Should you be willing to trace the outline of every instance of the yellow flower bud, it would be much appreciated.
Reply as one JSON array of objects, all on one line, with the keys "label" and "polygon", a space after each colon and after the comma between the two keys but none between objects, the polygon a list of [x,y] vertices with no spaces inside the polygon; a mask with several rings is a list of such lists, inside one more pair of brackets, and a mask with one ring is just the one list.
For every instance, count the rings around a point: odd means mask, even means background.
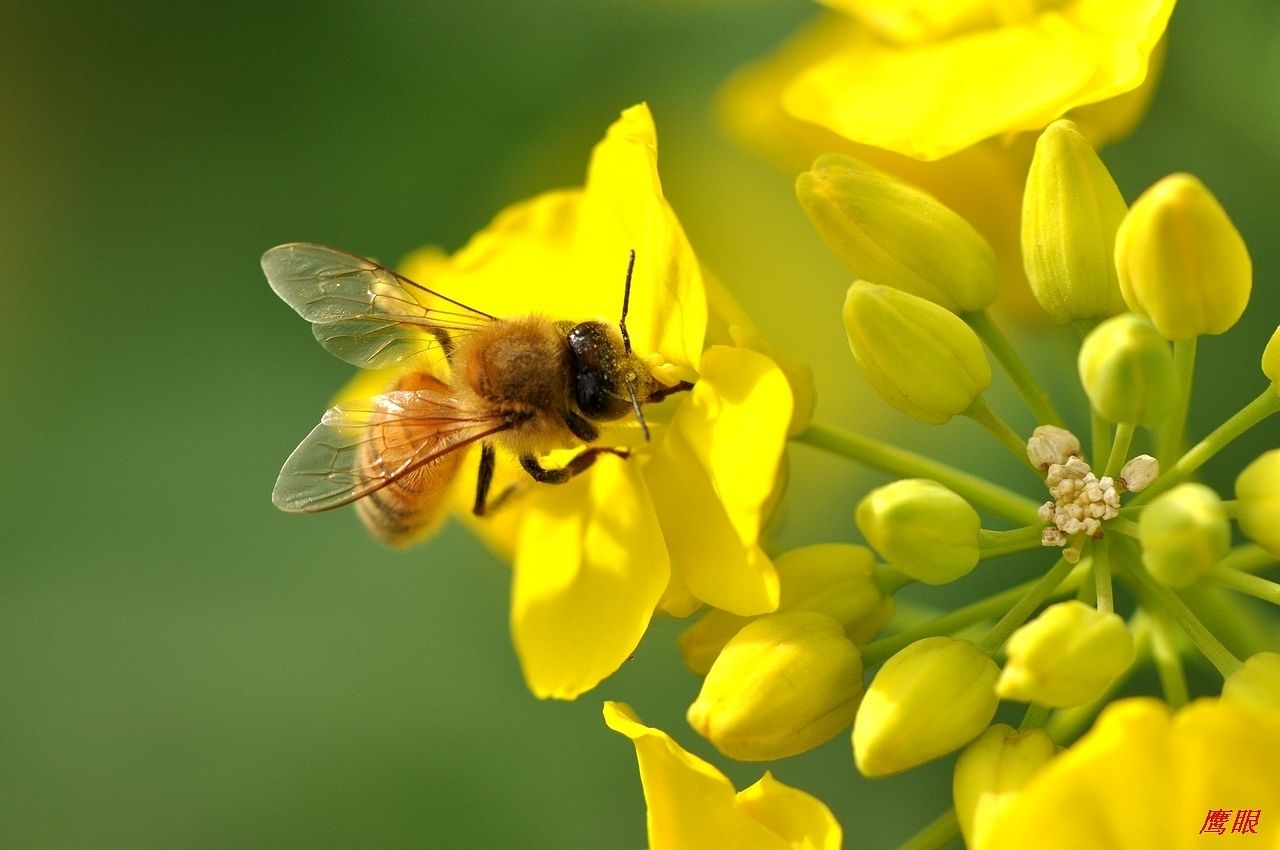
[{"label": "yellow flower bud", "polygon": [[1273,556],[1280,557],[1280,449],[1274,449],[1259,456],[1242,471],[1236,480],[1235,491],[1237,502],[1237,521],[1241,531]]},{"label": "yellow flower bud", "polygon": [[[866,547],[847,544],[819,544],[785,552],[774,560],[780,584],[780,602],[776,613],[799,611],[816,611],[831,617],[841,624],[847,637],[856,644],[866,643],[878,633],[893,615],[894,601],[882,593],[874,579],[874,554]],[[705,675],[726,643],[752,619],[714,609],[682,634],[678,642],[688,667],[697,675]]]},{"label": "yellow flower bud", "polygon": [[997,724],[990,727],[961,753],[956,764],[953,781],[953,797],[957,819],[967,848],[981,847],[986,831],[1012,800],[1016,794],[1057,751],[1054,741],[1043,729],[1030,729],[1022,733],[1005,724]]},{"label": "yellow flower bud", "polygon": [[931,584],[944,584],[965,575],[979,562],[980,516],[963,498],[935,481],[924,479],[907,479],[894,482],[872,491],[859,504],[855,517],[857,525],[869,544],[896,568],[914,579]]},{"label": "yellow flower bud", "polygon": [[1200,483],[1184,483],[1157,497],[1143,511],[1140,518],[1143,564],[1156,580],[1169,587],[1180,588],[1186,587],[1205,575],[1230,550],[1231,534],[1229,522],[1221,499],[1212,489]]},{"label": "yellow flower bud", "polygon": [[1222,689],[1222,699],[1249,705],[1267,712],[1280,712],[1280,654],[1273,652],[1260,652],[1249,658],[1238,670],[1227,676]]},{"label": "yellow flower bud", "polygon": [[1264,374],[1273,384],[1280,385],[1280,328],[1277,328],[1270,339],[1264,351],[1262,359],[1262,370]]},{"label": "yellow flower bud", "polygon": [[888,404],[927,424],[941,424],[968,409],[991,382],[991,371],[978,337],[961,319],[930,301],[887,287],[857,281],[849,290],[842,315],[853,354],[868,381]]},{"label": "yellow flower bud", "polygon": [[946,754],[968,743],[989,724],[999,703],[994,688],[1000,669],[971,642],[947,637],[932,637],[915,642],[889,659],[876,674],[858,711],[852,736],[855,761],[860,772],[869,778],[901,772]]},{"label": "yellow flower bud", "polygon": [[1149,316],[1160,334],[1168,340],[1187,340],[1203,334],[1221,334],[1233,326],[1248,304],[1252,281],[1252,265],[1245,243],[1218,201],[1198,179],[1188,174],[1173,174],[1161,180],[1140,196],[1121,224],[1116,239],[1115,256],[1123,298],[1134,312]]},{"label": "yellow flower bud", "polygon": [[1078,368],[1082,384],[1094,409],[1109,421],[1138,424],[1150,428],[1159,424],[1174,410],[1180,394],[1172,355],[1167,344],[1148,321],[1133,314],[1127,313],[1104,321],[1087,336],[1078,355]]},{"label": "yellow flower bud", "polygon": [[1062,325],[1075,319],[1112,316],[1126,310],[1114,264],[1115,236],[1127,209],[1120,190],[1088,141],[1069,120],[1060,120],[1050,125],[1038,139],[1026,184],[1022,210],[1022,250],[1025,271],[1036,299],[1054,321]]},{"label": "yellow flower bud", "polygon": [[1132,635],[1123,620],[1115,613],[1105,613],[1078,601],[1072,600],[1050,606],[1035,619],[1015,631],[1005,645],[1008,661],[995,688],[1001,698],[1062,708],[1082,705],[1102,694],[1106,688],[1133,660],[1134,648]]},{"label": "yellow flower bud", "polygon": [[852,721],[863,690],[861,659],[856,647],[846,638],[839,623],[817,611],[765,615],[742,628],[723,648],[707,675],[698,696],[687,712],[688,723],[725,755],[743,761],[771,760],[801,753],[828,740]]},{"label": "yellow flower bud", "polygon": [[983,309],[995,299],[998,287],[996,258],[990,245],[969,223],[924,191],[848,157],[829,153],[815,160],[811,171],[799,175],[796,186],[798,198],[827,245],[858,277],[922,297],[956,313]]}]

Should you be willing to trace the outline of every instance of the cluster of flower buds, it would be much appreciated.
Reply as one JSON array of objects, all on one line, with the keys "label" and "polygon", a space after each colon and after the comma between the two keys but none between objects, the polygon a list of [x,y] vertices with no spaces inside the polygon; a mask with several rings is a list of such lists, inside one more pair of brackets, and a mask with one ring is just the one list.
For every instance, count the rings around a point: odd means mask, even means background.
[{"label": "cluster of flower buds", "polygon": [[714,609],[680,637],[679,645],[691,670],[705,676],[702,688],[686,714],[690,725],[724,754],[743,761],[771,760],[797,754],[825,742],[851,723],[863,694],[862,663],[857,644],[870,640],[891,617],[895,606],[874,582],[874,554],[866,547],[843,544],[820,544],[786,552],[775,560],[781,589],[778,611],[751,619]]},{"label": "cluster of flower buds", "polygon": [[[1103,522],[1119,515],[1121,491],[1141,491],[1158,476],[1158,461],[1147,454],[1134,457],[1121,470],[1119,482],[1108,476],[1098,477],[1080,456],[1080,442],[1070,431],[1054,426],[1039,426],[1027,443],[1027,456],[1033,466],[1046,472],[1046,485],[1054,499],[1039,507],[1038,516],[1047,525],[1042,534],[1042,545],[1061,548],[1078,535],[1099,537]],[[1074,563],[1078,557],[1078,550],[1068,550],[1065,556]]]}]

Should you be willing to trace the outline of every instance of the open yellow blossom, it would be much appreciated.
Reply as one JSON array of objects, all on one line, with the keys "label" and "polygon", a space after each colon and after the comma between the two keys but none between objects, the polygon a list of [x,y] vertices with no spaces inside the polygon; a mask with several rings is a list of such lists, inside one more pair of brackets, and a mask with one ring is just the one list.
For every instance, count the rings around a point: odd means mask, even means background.
[{"label": "open yellow blossom", "polygon": [[630,707],[622,703],[605,702],[604,715],[607,726],[631,739],[635,745],[647,807],[649,850],[841,850],[842,834],[839,824],[821,801],[774,779],[768,772],[755,784],[737,794],[729,780],[713,766],[684,750],[663,731],[643,725]]},{"label": "open yellow blossom", "polygon": [[831,152],[849,155],[924,188],[971,223],[991,243],[999,259],[1002,287],[1029,309],[1035,309],[1024,283],[1020,245],[1020,214],[1025,177],[1032,158],[1034,137],[1019,131],[1037,131],[1065,114],[1095,148],[1128,135],[1146,109],[1158,78],[1161,39],[1174,0],[1072,0],[1063,3],[986,0],[941,3],[922,0],[830,0],[835,12],[822,16],[768,58],[739,72],[722,92],[721,119],[740,142],[793,173],[805,170],[817,156]]},{"label": "open yellow blossom", "polygon": [[[1166,704],[1148,697],[1115,702],[1104,711],[1092,731],[1066,752],[1045,765],[989,827],[980,850],[1001,850],[1034,846],[1046,850],[1087,847],[1095,850],[1163,850],[1220,845],[1223,834],[1204,830],[1211,812],[1226,810],[1225,840],[1242,846],[1271,848],[1280,845],[1280,819],[1267,816],[1280,808],[1280,713],[1264,712],[1226,700],[1198,700],[1172,716]],[[1229,832],[1242,811],[1261,811],[1253,834]]]},{"label": "open yellow blossom", "polygon": [[[536,485],[519,476],[512,461],[500,457],[494,492],[514,482],[514,498],[493,519],[473,522],[514,563],[511,620],[514,642],[530,689],[540,697],[572,699],[615,671],[636,647],[658,605],[685,616],[704,602],[747,617],[773,610],[778,604],[778,578],[758,539],[771,502],[793,409],[789,380],[753,339],[749,348],[718,344],[704,350],[708,308],[701,268],[676,217],[663,196],[657,171],[656,132],[647,106],[627,109],[593,152],[585,188],[550,192],[508,208],[450,259],[430,250],[412,256],[403,271],[434,289],[497,317],[541,313],[559,320],[618,319],[628,252],[636,252],[627,327],[635,350],[651,362],[655,376],[665,384],[696,380],[693,389],[651,408],[652,442],[645,442],[634,419],[604,429],[599,445],[630,447],[628,459],[604,454],[590,469],[562,486]],[[375,375],[362,377],[344,395],[378,392]],[[463,514],[471,505],[462,485],[456,501]]]}]

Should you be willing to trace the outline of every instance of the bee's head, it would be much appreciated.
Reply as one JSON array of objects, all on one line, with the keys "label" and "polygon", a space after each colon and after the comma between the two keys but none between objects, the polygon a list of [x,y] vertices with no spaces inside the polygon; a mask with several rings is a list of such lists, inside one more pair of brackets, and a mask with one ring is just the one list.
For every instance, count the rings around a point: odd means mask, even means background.
[{"label": "bee's head", "polygon": [[639,416],[639,403],[648,397],[652,386],[652,379],[642,360],[629,350],[618,327],[603,321],[586,321],[573,326],[567,333],[567,341],[573,357],[574,388],[577,405],[583,416],[596,421],[614,421],[634,412]]}]

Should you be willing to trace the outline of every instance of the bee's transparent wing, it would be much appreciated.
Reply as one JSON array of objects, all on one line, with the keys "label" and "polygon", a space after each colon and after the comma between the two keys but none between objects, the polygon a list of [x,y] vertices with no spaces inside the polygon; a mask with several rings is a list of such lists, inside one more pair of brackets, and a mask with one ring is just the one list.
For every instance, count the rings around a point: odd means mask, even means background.
[{"label": "bee's transparent wing", "polygon": [[433,460],[510,427],[499,417],[478,416],[460,409],[454,399],[429,390],[414,391],[396,391],[330,408],[316,427],[293,452],[282,469],[272,495],[273,504],[285,511],[299,513],[319,512],[350,503],[380,489]]},{"label": "bee's transparent wing", "polygon": [[315,243],[290,243],[269,249],[262,257],[262,266],[273,290],[312,325],[315,337],[327,350],[346,361],[363,368],[374,369],[398,365],[414,355],[433,348],[451,349],[454,339],[494,321],[494,317],[464,305],[412,281],[371,260]]}]

